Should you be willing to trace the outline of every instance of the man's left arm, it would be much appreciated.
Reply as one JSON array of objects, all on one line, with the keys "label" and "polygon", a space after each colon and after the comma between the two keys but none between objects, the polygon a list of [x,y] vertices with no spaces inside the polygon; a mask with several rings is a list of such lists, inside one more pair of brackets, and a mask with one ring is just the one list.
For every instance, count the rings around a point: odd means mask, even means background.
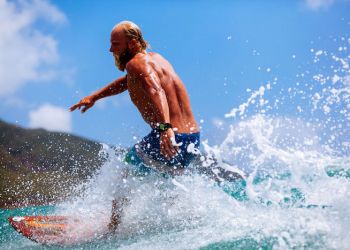
[{"label": "man's left arm", "polygon": [[[156,114],[158,123],[170,123],[169,108],[167,98],[163,89],[160,82],[159,78],[155,72],[151,69],[147,67],[143,67],[136,65],[128,65],[128,74],[132,75],[137,81],[140,85],[145,95],[148,96],[151,101]],[[165,131],[161,132],[160,139],[160,146],[161,152],[168,160],[176,155],[177,151],[177,146],[172,144],[175,142],[175,135],[173,129],[168,129]]]}]

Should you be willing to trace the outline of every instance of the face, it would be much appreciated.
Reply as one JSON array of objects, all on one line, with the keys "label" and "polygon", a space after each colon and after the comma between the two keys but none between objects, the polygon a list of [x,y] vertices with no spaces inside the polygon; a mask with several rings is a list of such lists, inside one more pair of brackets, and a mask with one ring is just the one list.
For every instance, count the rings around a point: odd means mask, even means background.
[{"label": "face", "polygon": [[115,60],[115,64],[118,69],[124,72],[126,65],[132,57],[131,51],[128,47],[128,45],[127,40],[123,31],[117,28],[116,30],[112,31],[111,36],[111,43],[110,52],[112,52]]}]

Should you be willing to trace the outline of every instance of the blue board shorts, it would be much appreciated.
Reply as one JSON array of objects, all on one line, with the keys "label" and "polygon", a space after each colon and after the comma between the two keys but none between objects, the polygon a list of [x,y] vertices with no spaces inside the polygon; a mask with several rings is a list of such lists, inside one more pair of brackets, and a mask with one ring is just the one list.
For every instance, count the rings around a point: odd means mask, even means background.
[{"label": "blue board shorts", "polygon": [[160,133],[156,130],[152,130],[148,135],[143,138],[140,142],[136,144],[130,149],[126,155],[124,160],[128,163],[134,165],[136,174],[146,175],[153,170],[157,170],[160,172],[168,172],[165,170],[172,168],[185,168],[194,160],[196,155],[199,154],[200,138],[200,133],[175,133],[175,140],[178,145],[178,154],[169,160],[166,159],[160,152]]}]

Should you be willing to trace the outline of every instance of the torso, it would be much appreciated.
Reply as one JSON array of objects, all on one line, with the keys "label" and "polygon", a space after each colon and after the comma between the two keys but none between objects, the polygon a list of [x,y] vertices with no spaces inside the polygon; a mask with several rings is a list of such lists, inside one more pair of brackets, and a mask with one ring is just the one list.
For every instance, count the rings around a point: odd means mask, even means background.
[{"label": "torso", "polygon": [[[197,123],[192,112],[188,95],[184,85],[180,78],[178,77],[170,63],[157,53],[148,53],[147,54],[137,55],[143,67],[146,67],[148,76],[159,80],[161,87],[164,91],[168,103],[169,109],[170,122],[177,133],[191,133],[198,132],[199,130]],[[145,95],[143,90],[138,83],[138,79],[134,78],[128,72],[128,90],[132,101],[136,106],[140,112],[143,118],[152,128],[157,121],[157,117],[154,111],[153,103],[148,96]]]}]

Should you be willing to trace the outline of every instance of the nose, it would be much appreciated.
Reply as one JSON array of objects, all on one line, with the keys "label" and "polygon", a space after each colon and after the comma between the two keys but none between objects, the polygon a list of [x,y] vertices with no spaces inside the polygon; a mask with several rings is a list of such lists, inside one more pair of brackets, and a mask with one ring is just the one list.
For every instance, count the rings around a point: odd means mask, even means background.
[{"label": "nose", "polygon": [[111,44],[109,51],[112,52],[113,52],[113,49]]}]

